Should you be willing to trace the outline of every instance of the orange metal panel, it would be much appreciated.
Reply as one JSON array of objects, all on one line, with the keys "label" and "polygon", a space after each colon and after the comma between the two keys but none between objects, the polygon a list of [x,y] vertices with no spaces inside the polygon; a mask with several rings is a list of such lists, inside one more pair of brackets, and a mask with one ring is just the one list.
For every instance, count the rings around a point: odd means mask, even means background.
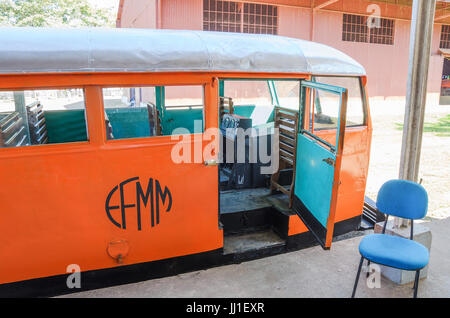
[{"label": "orange metal panel", "polygon": [[[305,74],[246,74],[232,73],[169,73],[93,74],[48,74],[0,76],[0,88],[5,89],[34,88],[81,87],[85,89],[86,108],[90,141],[86,142],[0,149],[0,179],[9,186],[0,188],[3,215],[0,229],[5,239],[0,256],[10,261],[0,263],[0,283],[4,283],[65,273],[68,265],[77,264],[85,271],[150,261],[213,250],[223,246],[223,234],[218,225],[218,166],[206,166],[202,163],[176,164],[171,160],[171,150],[177,142],[169,136],[106,141],[101,91],[101,86],[123,86],[199,84],[205,86],[205,128],[218,127],[218,78],[306,78]],[[369,114],[368,126],[360,129],[347,129],[346,133],[341,176],[342,184],[339,190],[336,217],[336,221],[347,219],[361,213],[367,170],[371,127]],[[160,201],[160,223],[152,227],[150,205],[144,206],[141,199],[141,231],[137,228],[137,181],[145,192],[151,177],[155,188],[157,179],[163,190],[166,186],[172,197],[172,207],[167,213],[168,203]],[[305,232],[306,228],[296,216],[289,221],[289,235]],[[116,227],[108,218],[106,207],[120,207],[108,210],[114,220],[121,221],[122,207],[126,218],[126,229]],[[110,256],[112,250],[129,250],[120,264]],[[193,138],[185,141],[191,147],[205,147],[207,143]],[[118,242],[126,242],[128,248],[111,248]],[[120,183],[131,178],[140,178],[124,184],[120,191]]]},{"label": "orange metal panel", "polygon": [[208,73],[202,72],[170,72],[162,73],[148,72],[149,73],[140,72],[138,73],[81,73],[59,74],[16,74],[0,75],[0,90],[25,89],[31,89],[35,88],[46,89],[66,87],[76,88],[83,87],[90,85],[111,86],[135,86],[137,87],[147,85],[202,85],[210,82],[213,77],[224,78],[281,78],[307,78],[307,74],[297,73],[260,73],[218,72],[212,72]]},{"label": "orange metal panel", "polygon": [[[78,264],[83,271],[118,266],[115,260],[109,257],[106,250],[109,242],[120,239],[128,240],[130,247],[129,255],[123,260],[123,265],[138,263],[213,250],[223,246],[222,231],[218,229],[217,210],[218,188],[210,186],[217,183],[217,168],[196,164],[177,165],[171,162],[170,154],[173,145],[151,146],[128,149],[102,149],[90,144],[91,151],[1,159],[2,170],[1,175],[2,181],[9,186],[0,188],[3,214],[0,228],[5,239],[0,256],[8,260],[0,264],[0,282],[4,283],[65,273],[68,264]],[[126,209],[127,230],[116,228],[108,219],[105,212],[105,203],[109,192],[122,181],[137,176],[145,191],[149,178],[160,181],[162,188],[167,186],[173,198],[172,209],[167,213],[161,207],[160,224],[151,228],[149,206],[142,208],[142,231],[137,231],[135,207]],[[136,183],[130,183],[124,187],[125,204],[136,204]],[[111,205],[121,205],[119,191],[111,199]],[[120,210],[115,210],[111,213],[120,220]]]},{"label": "orange metal panel", "polygon": [[[359,128],[347,128],[345,133],[341,169],[339,181],[341,182],[338,190],[336,211],[335,214],[335,222],[343,221],[361,215],[364,202],[365,191],[368,169],[370,153],[370,142],[371,130],[367,127]],[[308,231],[306,227],[296,216],[290,218],[289,227],[289,235],[299,234]],[[336,135],[332,132],[315,132],[321,138],[330,142],[336,140]]]},{"label": "orange metal panel", "polygon": [[[6,239],[0,256],[11,261],[0,264],[0,283],[4,283],[65,273],[68,265],[77,264],[85,271],[150,261],[213,250],[223,246],[223,235],[218,226],[218,172],[216,166],[206,166],[202,163],[176,164],[171,160],[171,152],[176,140],[171,140],[171,136],[105,142],[104,121],[101,88],[94,86],[86,86],[85,93],[90,142],[36,146],[11,149],[0,149],[0,179],[9,186],[0,188],[0,200],[4,211],[0,229]],[[205,88],[205,124],[214,128],[218,123],[218,85],[213,86],[211,78]],[[150,203],[145,206],[143,200],[137,196],[138,182],[145,192],[152,177],[156,213],[159,201],[160,223],[152,227]],[[128,242],[129,251],[120,264],[107,253],[114,242]],[[120,207],[109,209],[113,219],[121,223],[121,207],[125,207],[126,229],[116,227],[107,217],[106,207]],[[164,201],[155,193],[157,180],[164,191],[166,186],[172,198],[171,209],[167,212],[169,197]],[[204,147],[201,137],[185,141],[191,147]],[[42,85],[40,76],[29,76],[29,84],[33,87]],[[142,83],[133,74],[126,79],[118,79],[116,83],[125,82]],[[137,207],[139,201],[141,209],[141,231],[137,225]],[[115,187],[125,180],[136,177],[140,179],[125,184],[114,191]],[[198,80],[185,76],[185,81],[194,82]],[[84,76],[84,81],[89,81],[89,76]]]}]

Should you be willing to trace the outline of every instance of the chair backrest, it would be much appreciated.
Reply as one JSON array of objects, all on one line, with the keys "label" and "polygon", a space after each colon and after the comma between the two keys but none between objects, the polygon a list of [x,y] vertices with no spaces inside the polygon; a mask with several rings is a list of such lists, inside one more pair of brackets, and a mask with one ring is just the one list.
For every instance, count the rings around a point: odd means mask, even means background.
[{"label": "chair backrest", "polygon": [[408,219],[420,219],[426,216],[428,205],[428,196],[426,190],[419,184],[411,181],[403,180],[391,180],[382,185],[378,193],[376,205],[378,210],[386,214]]},{"label": "chair backrest", "polygon": [[43,106],[37,101],[25,107],[27,109],[28,123],[30,134],[31,141],[33,145],[44,144],[48,143],[48,135],[45,116],[44,113]]},{"label": "chair backrest", "polygon": [[25,122],[24,117],[18,112],[12,112],[0,119],[0,148],[5,147],[18,147],[22,146],[29,145],[29,140],[27,131],[26,127],[27,123]]},{"label": "chair backrest", "polygon": [[156,105],[148,101],[147,105],[148,113],[149,125],[151,133],[151,136],[161,136],[162,134],[162,128],[159,109],[158,110]]}]

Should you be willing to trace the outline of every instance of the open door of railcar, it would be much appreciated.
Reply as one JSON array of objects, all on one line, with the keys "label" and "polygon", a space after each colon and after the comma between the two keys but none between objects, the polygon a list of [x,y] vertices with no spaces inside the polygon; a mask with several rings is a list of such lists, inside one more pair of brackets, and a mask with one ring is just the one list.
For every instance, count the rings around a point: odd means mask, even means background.
[{"label": "open door of railcar", "polygon": [[[313,82],[303,81],[301,85],[301,110],[297,142],[297,149],[294,206],[296,212],[324,249],[330,249],[333,235],[338,191],[344,140],[347,104],[347,89],[340,87]],[[335,128],[337,132],[335,140],[325,140],[317,136],[316,132],[321,130]]]}]

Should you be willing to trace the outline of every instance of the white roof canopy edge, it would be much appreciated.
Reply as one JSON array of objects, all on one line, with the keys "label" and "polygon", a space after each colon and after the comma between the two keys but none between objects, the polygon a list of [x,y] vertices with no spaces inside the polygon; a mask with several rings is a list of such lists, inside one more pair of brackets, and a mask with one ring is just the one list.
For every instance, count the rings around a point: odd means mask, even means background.
[{"label": "white roof canopy edge", "polygon": [[0,74],[29,73],[109,72],[174,72],[178,71],[231,72],[304,73],[310,74],[360,76],[366,74],[364,68],[352,58],[338,50],[325,45],[313,42],[285,37],[269,35],[216,32],[143,29],[104,29],[100,28],[78,29],[24,28],[0,28]]}]

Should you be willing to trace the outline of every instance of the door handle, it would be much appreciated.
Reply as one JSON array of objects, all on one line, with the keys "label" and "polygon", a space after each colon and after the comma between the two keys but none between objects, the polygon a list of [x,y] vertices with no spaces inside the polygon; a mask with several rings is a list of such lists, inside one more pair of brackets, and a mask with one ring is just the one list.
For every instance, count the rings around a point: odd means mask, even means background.
[{"label": "door handle", "polygon": [[210,160],[205,160],[204,163],[205,166],[217,166],[218,164],[216,160],[214,159],[208,159]]},{"label": "door handle", "polygon": [[321,160],[323,161],[330,165],[334,167],[335,165],[335,160],[332,158],[328,158]]}]

